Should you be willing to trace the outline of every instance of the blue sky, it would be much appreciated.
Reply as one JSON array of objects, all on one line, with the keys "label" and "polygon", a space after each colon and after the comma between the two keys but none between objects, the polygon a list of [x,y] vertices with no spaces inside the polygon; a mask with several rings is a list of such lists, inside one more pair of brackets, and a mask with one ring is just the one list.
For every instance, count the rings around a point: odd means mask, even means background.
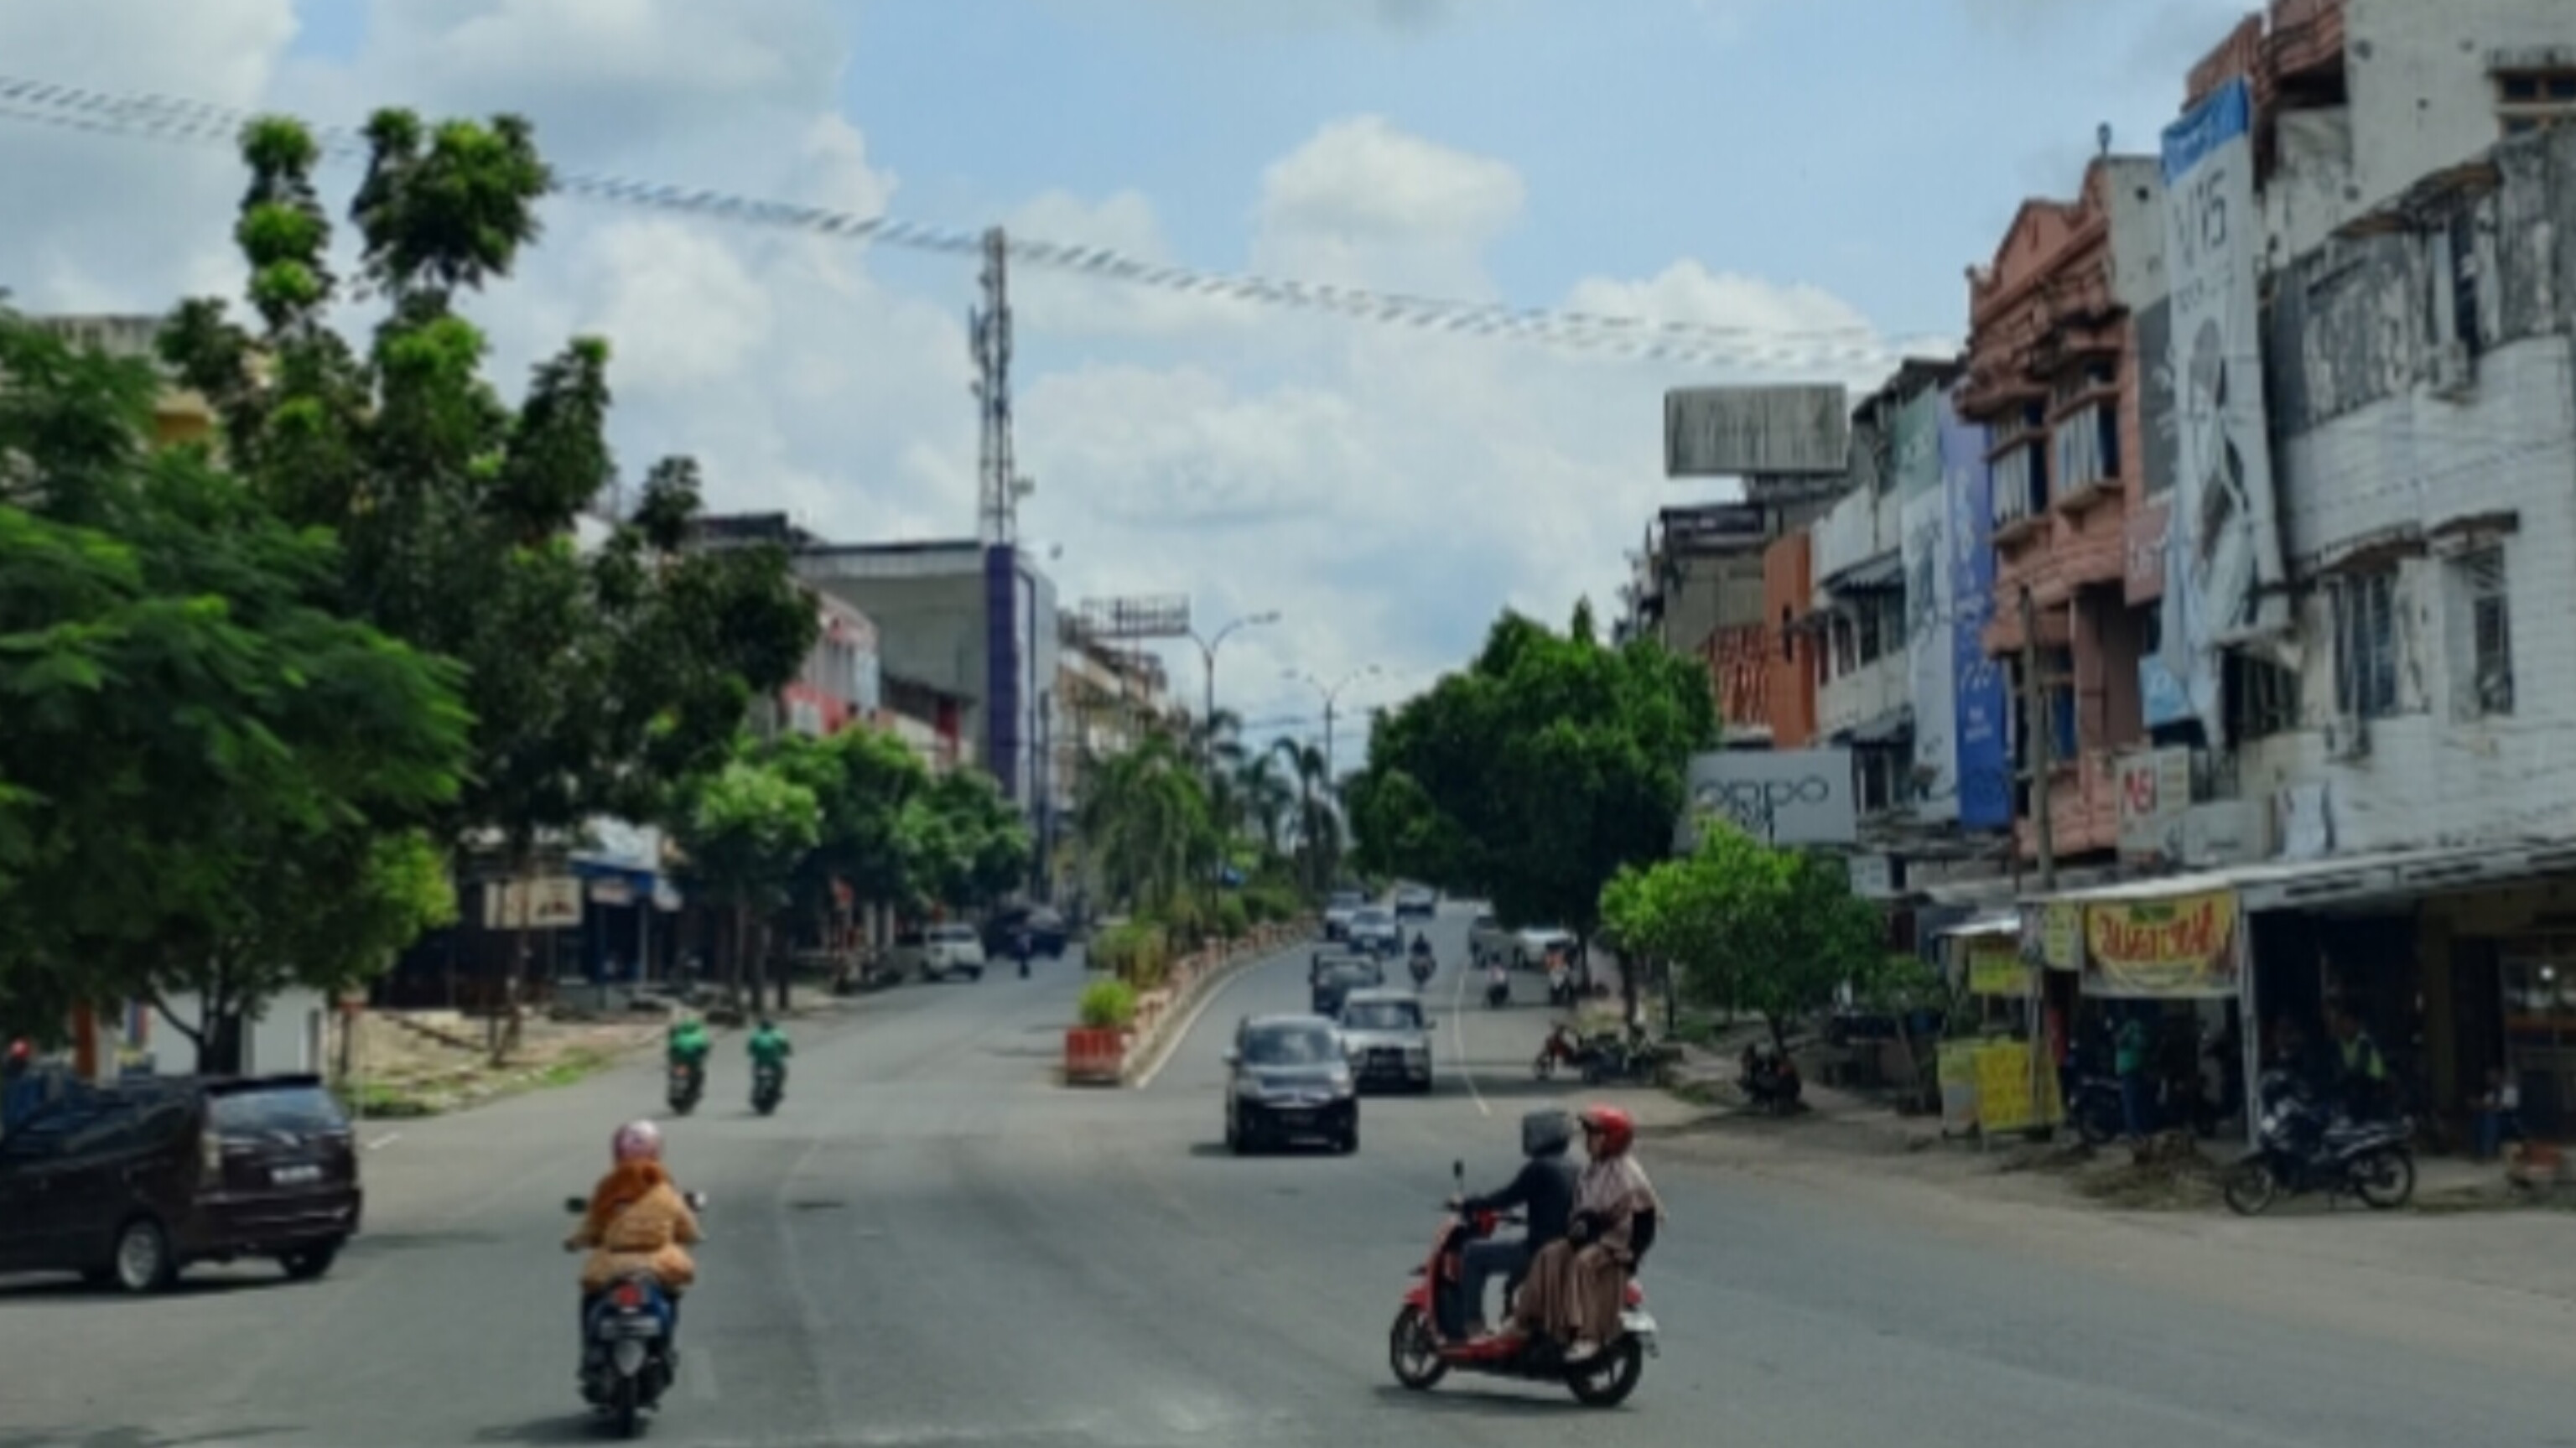
[{"label": "blue sky", "polygon": [[[1224,701],[1258,717],[1312,712],[1281,673],[1387,668],[1386,699],[1462,657],[1505,604],[1560,617],[1579,593],[1607,603],[1652,507],[1709,493],[1657,478],[1659,395],[1678,382],[1860,376],[1796,356],[1823,331],[1868,327],[1888,346],[1962,330],[1966,266],[1984,260],[2026,194],[2070,192],[2104,122],[2122,149],[2151,149],[2191,59],[2217,41],[2241,6],[2203,0],[651,0],[15,0],[0,10],[0,71],[353,121],[374,105],[531,113],[558,165],[1112,246],[1190,265],[1755,329],[1790,354],[1785,368],[1687,368],[1602,361],[1031,275],[1019,289],[1023,466],[1040,481],[1023,529],[1052,549],[1066,594],[1188,591],[1206,622],[1275,606],[1284,620],[1229,647]],[[608,334],[619,355],[621,451],[634,472],[669,450],[700,455],[723,505],[788,508],[848,539],[969,531],[974,444],[962,329],[972,270],[955,262],[564,202],[523,274],[480,306],[505,377],[576,330]],[[0,224],[0,280],[32,307],[160,309],[179,294],[235,287],[224,231],[239,182],[224,154],[0,126],[0,166],[61,203]]]}]

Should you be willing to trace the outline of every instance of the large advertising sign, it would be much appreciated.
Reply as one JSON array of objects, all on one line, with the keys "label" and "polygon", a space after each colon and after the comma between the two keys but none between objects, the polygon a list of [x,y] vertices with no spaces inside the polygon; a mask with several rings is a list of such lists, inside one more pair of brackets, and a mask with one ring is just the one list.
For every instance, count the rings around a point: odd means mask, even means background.
[{"label": "large advertising sign", "polygon": [[1672,478],[1771,474],[1843,476],[1850,464],[1849,403],[1841,385],[1682,388],[1668,391],[1665,400],[1666,472]]},{"label": "large advertising sign", "polygon": [[1949,512],[1944,539],[1948,552],[1954,758],[1958,821],[1970,829],[2003,829],[2013,821],[2013,792],[2006,732],[2007,700],[2003,675],[1985,652],[1983,635],[1994,609],[1995,572],[1992,512],[1992,470],[1986,458],[1986,429],[1961,420],[1946,397],[1937,420],[1943,493]]},{"label": "large advertising sign", "polygon": [[1946,542],[1950,520],[1941,447],[1941,427],[1947,417],[1947,395],[1929,389],[1909,401],[1897,415],[1893,448],[1900,504],[1901,550],[1906,584],[1908,689],[1913,713],[1913,770],[1917,816],[1931,822],[1950,822],[1959,816],[1955,705],[1957,675],[1951,623],[1956,601],[1950,551]]},{"label": "large advertising sign", "polygon": [[1729,750],[1695,755],[1687,764],[1688,805],[1679,843],[1684,851],[1696,847],[1698,824],[1705,819],[1725,820],[1757,840],[1776,846],[1853,844],[1858,834],[1850,750],[1843,747],[1800,750]]},{"label": "large advertising sign", "polygon": [[2223,740],[2219,648],[2280,631],[2288,621],[2263,395],[2256,265],[2262,230],[2255,199],[2250,137],[2253,108],[2251,85],[2242,78],[2226,84],[2165,130],[2162,145],[2170,290],[2170,384],[2178,419],[2163,628],[2165,660],[2215,744]]},{"label": "large advertising sign", "polygon": [[2231,998],[2238,994],[2242,950],[2242,914],[2233,891],[2220,890],[2160,898],[2087,903],[2084,907],[2083,992],[2089,996],[2138,999]]}]

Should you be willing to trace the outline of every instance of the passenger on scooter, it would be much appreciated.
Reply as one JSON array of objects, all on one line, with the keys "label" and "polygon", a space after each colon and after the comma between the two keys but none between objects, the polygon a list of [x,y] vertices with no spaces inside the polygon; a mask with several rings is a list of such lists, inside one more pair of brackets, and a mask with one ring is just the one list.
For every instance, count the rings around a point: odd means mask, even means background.
[{"label": "passenger on scooter", "polygon": [[1468,1338],[1486,1337],[1485,1290],[1490,1278],[1526,1273],[1535,1252],[1564,1237],[1575,1200],[1577,1169],[1567,1158],[1573,1127],[1567,1112],[1551,1109],[1528,1113],[1522,1120],[1522,1144],[1527,1161],[1512,1181],[1495,1192],[1467,1198],[1459,1205],[1462,1213],[1499,1212],[1520,1208],[1525,1212],[1525,1234],[1519,1239],[1489,1238],[1468,1243],[1463,1252],[1462,1293]]},{"label": "passenger on scooter", "polygon": [[1432,948],[1427,938],[1427,932],[1417,931],[1411,946],[1411,955],[1418,957],[1429,957],[1432,953]]},{"label": "passenger on scooter", "polygon": [[1580,1115],[1589,1161],[1578,1180],[1575,1209],[1565,1238],[1537,1252],[1513,1310],[1517,1327],[1567,1345],[1567,1359],[1575,1362],[1594,1355],[1619,1325],[1627,1276],[1640,1253],[1648,1246],[1664,1215],[1659,1198],[1633,1152],[1634,1124],[1628,1113],[1615,1107],[1592,1107]]},{"label": "passenger on scooter", "polygon": [[613,1166],[597,1181],[581,1223],[564,1242],[565,1251],[589,1250],[580,1278],[585,1379],[593,1346],[588,1339],[590,1315],[597,1298],[624,1275],[649,1271],[661,1287],[675,1336],[680,1296],[695,1280],[694,1261],[685,1248],[702,1240],[696,1216],[662,1164],[663,1138],[652,1122],[639,1120],[621,1127],[612,1138]]},{"label": "passenger on scooter", "polygon": [[777,1071],[782,1092],[787,1069],[787,1058],[792,1055],[792,1044],[784,1033],[779,1030],[770,1018],[762,1017],[746,1042],[747,1051],[756,1070],[763,1067],[773,1068]]}]

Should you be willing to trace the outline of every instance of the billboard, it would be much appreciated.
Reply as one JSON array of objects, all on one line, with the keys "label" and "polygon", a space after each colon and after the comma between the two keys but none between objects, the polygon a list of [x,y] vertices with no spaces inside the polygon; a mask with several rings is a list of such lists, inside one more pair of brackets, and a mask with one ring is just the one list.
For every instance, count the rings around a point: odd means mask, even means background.
[{"label": "billboard", "polygon": [[1937,422],[1943,497],[1948,509],[1947,544],[1951,595],[1952,733],[1959,823],[1971,829],[2002,829],[2012,825],[2014,797],[2007,733],[2007,698],[2003,674],[1985,652],[1983,634],[1994,612],[1993,483],[1985,427],[1961,420],[1946,397]]},{"label": "billboard", "polygon": [[1766,541],[1771,536],[1773,513],[1758,504],[1729,502],[1662,509],[1659,515],[1666,547],[1677,552],[1687,552],[1697,548]]},{"label": "billboard", "polygon": [[[2169,383],[2176,449],[2163,614],[2163,647],[2167,669],[2182,684],[2213,745],[2224,738],[2218,651],[2221,646],[2280,631],[2288,620],[2263,397],[2256,264],[2263,229],[2255,201],[2250,135],[2254,104],[2250,83],[2241,77],[2219,88],[2164,131],[2162,148],[2170,303]],[[2164,425],[2151,419],[2150,437]]]},{"label": "billboard", "polygon": [[1668,478],[1751,475],[1841,475],[1848,469],[1850,449],[1849,403],[1842,385],[1790,385],[1786,386],[1681,388],[1668,391],[1665,398],[1665,449]]},{"label": "billboard", "polygon": [[1857,822],[1851,754],[1846,747],[1781,751],[1718,751],[1692,756],[1687,766],[1686,806],[1678,843],[1684,851],[1696,846],[1698,821],[1707,818],[1725,819],[1759,841],[1779,846],[1852,844],[1857,838]]},{"label": "billboard", "polygon": [[1959,812],[1955,718],[1956,673],[1950,622],[1956,607],[1947,537],[1950,520],[1940,445],[1948,398],[1938,390],[1926,390],[1908,401],[1896,416],[1893,447],[1906,595],[1908,692],[1913,714],[1912,796],[1919,818],[1934,822],[1955,821]]}]

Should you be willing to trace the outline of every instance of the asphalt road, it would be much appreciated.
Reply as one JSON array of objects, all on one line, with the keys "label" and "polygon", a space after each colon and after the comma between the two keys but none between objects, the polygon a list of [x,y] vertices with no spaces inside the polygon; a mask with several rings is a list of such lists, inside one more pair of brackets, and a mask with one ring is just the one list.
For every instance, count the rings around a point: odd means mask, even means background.
[{"label": "asphalt road", "polygon": [[[1433,1229],[1453,1156],[1484,1182],[1514,1165],[1517,1114],[1544,1098],[1526,1068],[1548,1016],[1536,1006],[1490,1011],[1451,968],[1433,981],[1443,1082],[1429,1099],[1369,1098],[1360,1153],[1230,1159],[1220,1150],[1219,1050],[1237,1014],[1302,1006],[1303,952],[1249,970],[1224,989],[1146,1090],[1075,1092],[1052,1081],[1079,968],[1042,962],[1035,980],[900,988],[835,1025],[805,1027],[785,1109],[769,1120],[748,1113],[740,1057],[720,1056],[707,1107],[670,1129],[674,1170],[715,1201],[683,1332],[686,1367],[650,1439],[694,1445],[1419,1445],[1504,1443],[1854,1445],[2382,1445],[2576,1442],[2566,1337],[2520,1358],[2213,1297],[1870,1201],[1726,1170],[1678,1148],[1648,1158],[1674,1217],[1646,1275],[1666,1341],[1630,1406],[1598,1415],[1557,1392],[1455,1378],[1427,1396],[1397,1390],[1384,1367],[1384,1329]],[[589,1442],[597,1436],[573,1389],[574,1320],[561,1198],[586,1189],[618,1119],[657,1108],[657,1075],[641,1066],[455,1117],[369,1132],[370,1229],[323,1282],[288,1286],[265,1266],[198,1270],[171,1298],[127,1301],[48,1284],[0,1286],[0,1445],[282,1444],[332,1447]],[[1446,963],[1462,953],[1464,916],[1449,914],[1434,931]]]}]

